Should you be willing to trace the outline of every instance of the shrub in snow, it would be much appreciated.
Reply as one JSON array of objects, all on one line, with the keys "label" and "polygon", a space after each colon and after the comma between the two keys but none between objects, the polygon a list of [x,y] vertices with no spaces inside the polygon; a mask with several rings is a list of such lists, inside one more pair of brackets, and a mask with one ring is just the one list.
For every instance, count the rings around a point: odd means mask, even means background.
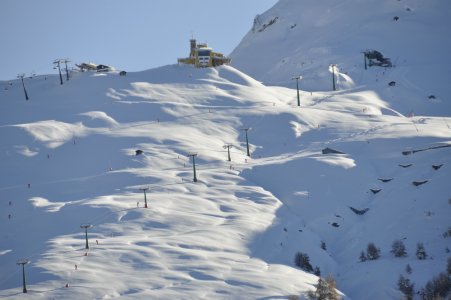
[{"label": "shrub in snow", "polygon": [[401,275],[400,276],[398,282],[398,289],[405,295],[405,299],[407,300],[411,300],[413,299],[414,289],[414,284],[410,282],[410,280]]},{"label": "shrub in snow", "polygon": [[311,264],[310,263],[310,259],[307,253],[297,252],[295,256],[295,265],[306,271],[311,272],[313,271],[313,268]]},{"label": "shrub in snow", "polygon": [[427,254],[425,250],[424,245],[421,243],[419,243],[417,244],[416,255],[419,260],[423,260],[427,258]]},{"label": "shrub in snow", "polygon": [[367,258],[364,252],[365,251],[361,251],[359,258],[360,261],[363,262],[367,260]]},{"label": "shrub in snow", "polygon": [[314,274],[317,276],[320,276],[321,274],[321,273],[320,269],[317,265],[314,270]]},{"label": "shrub in snow", "polygon": [[412,273],[412,269],[410,265],[411,264],[407,264],[406,268],[405,269],[406,273],[411,274]]},{"label": "shrub in snow", "polygon": [[336,289],[336,283],[334,278],[330,275],[325,279],[320,277],[316,286],[316,290],[314,292],[310,291],[308,295],[310,299],[321,300],[339,300],[340,298],[338,293]]},{"label": "shrub in snow", "polygon": [[380,249],[377,248],[373,243],[369,243],[367,247],[367,252],[366,256],[368,260],[375,260],[379,258],[380,256]]},{"label": "shrub in snow", "polygon": [[326,251],[327,250],[326,243],[323,241],[321,241],[321,248]]},{"label": "shrub in snow", "polygon": [[395,256],[396,257],[405,257],[407,253],[406,254],[406,249],[404,243],[400,240],[396,240],[392,243],[392,247],[391,254],[392,252]]},{"label": "shrub in snow", "polygon": [[444,239],[445,238],[451,237],[451,227],[449,228],[448,229],[443,235]]},{"label": "shrub in snow", "polygon": [[427,282],[426,286],[419,292],[423,300],[433,300],[446,299],[450,299],[449,296],[451,296],[451,277],[444,272],[441,272],[438,276],[434,277],[431,281]]}]

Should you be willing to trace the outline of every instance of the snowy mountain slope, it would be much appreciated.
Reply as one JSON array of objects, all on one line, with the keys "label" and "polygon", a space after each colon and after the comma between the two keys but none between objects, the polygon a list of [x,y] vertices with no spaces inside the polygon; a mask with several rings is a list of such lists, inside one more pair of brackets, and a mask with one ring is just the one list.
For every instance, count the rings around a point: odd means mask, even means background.
[{"label": "snowy mountain slope", "polygon": [[[403,114],[434,115],[446,116],[450,106],[448,96],[451,91],[449,85],[443,83],[451,76],[449,68],[445,67],[447,54],[451,51],[449,36],[451,4],[446,1],[399,0],[367,1],[345,0],[346,1],[280,0],[274,7],[255,18],[253,27],[231,54],[233,65],[237,68],[268,85],[276,85],[295,87],[295,83],[291,78],[295,75],[302,75],[301,88],[308,91],[325,91],[332,90],[332,77],[330,65],[337,64],[337,89],[361,88],[378,91],[379,97],[389,102],[391,106]],[[393,68],[372,67],[365,71],[362,51],[369,49],[377,50],[392,60]],[[386,84],[395,80],[396,86],[391,88]],[[432,94],[435,98],[429,99]]]},{"label": "snowy mountain slope", "polygon": [[[442,236],[449,226],[449,202],[450,148],[446,147],[404,155],[400,152],[451,144],[451,119],[447,117],[404,117],[375,92],[362,89],[333,92],[301,92],[303,107],[296,107],[296,90],[265,86],[234,68],[196,69],[185,66],[166,66],[161,68],[119,76],[115,74],[74,73],[72,79],[61,86],[55,76],[39,76],[25,81],[31,100],[25,101],[19,81],[0,92],[1,203],[2,207],[0,254],[0,296],[7,298],[21,298],[21,270],[14,262],[22,257],[33,261],[26,267],[29,296],[33,298],[105,298],[112,297],[166,299],[170,297],[188,299],[285,298],[289,295],[301,295],[314,288],[317,277],[294,266],[294,254],[299,251],[309,254],[313,266],[319,266],[323,274],[333,273],[341,291],[352,299],[397,299],[396,282],[408,262],[413,268],[412,279],[419,287],[444,268],[450,241]],[[358,263],[358,254],[372,241],[383,250],[380,261]],[[393,239],[405,239],[409,257],[396,259],[388,252]],[[419,261],[413,256],[416,242],[423,242],[432,260]],[[84,250],[84,232],[79,226],[84,223],[95,225],[89,232],[90,250]],[[193,166],[186,154],[196,152],[197,183],[193,183]],[[247,157],[243,128],[251,128],[248,133],[252,158]],[[336,148],[347,154],[323,155],[320,151],[326,147]],[[231,162],[227,162],[225,143],[232,143]],[[150,187],[147,193],[148,209],[144,208],[142,187]],[[364,215],[355,215],[349,207],[370,210]],[[411,181],[428,179],[429,183],[415,188]],[[383,188],[379,194],[371,195],[368,188]],[[377,178],[395,178],[390,183],[382,183]],[[432,164],[444,164],[439,170],[432,170]],[[320,248],[321,240],[327,244],[326,252]],[[414,164],[409,168],[401,168],[397,164]]]}]

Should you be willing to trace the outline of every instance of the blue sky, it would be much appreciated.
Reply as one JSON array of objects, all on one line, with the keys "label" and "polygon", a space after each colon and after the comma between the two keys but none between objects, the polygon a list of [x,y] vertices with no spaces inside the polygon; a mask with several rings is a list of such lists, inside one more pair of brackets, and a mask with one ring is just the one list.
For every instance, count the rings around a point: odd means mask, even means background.
[{"label": "blue sky", "polygon": [[207,1],[195,0],[74,0],[1,0],[0,5],[0,26],[2,33],[0,48],[0,80],[14,79],[18,73],[28,73],[45,74],[54,73],[52,61],[58,58],[69,58],[75,63],[90,61],[100,64],[108,64],[129,71],[136,71],[176,63],[177,57],[185,57],[189,51],[189,40],[193,35],[199,42],[206,42],[217,51],[229,54],[250,29],[255,15],[262,13],[274,5],[278,0],[211,0]]}]

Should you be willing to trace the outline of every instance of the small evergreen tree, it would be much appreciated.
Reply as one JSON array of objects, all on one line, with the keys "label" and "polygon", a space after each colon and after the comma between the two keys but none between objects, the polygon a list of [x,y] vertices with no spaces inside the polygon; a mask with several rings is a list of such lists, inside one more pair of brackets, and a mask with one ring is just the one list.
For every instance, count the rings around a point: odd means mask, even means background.
[{"label": "small evergreen tree", "polygon": [[317,276],[321,276],[321,272],[319,267],[317,265],[314,270],[314,274]]},{"label": "small evergreen tree", "polygon": [[365,262],[367,259],[367,258],[363,250],[362,250],[360,254],[359,259],[361,262]]},{"label": "small evergreen tree", "polygon": [[306,271],[311,272],[313,271],[313,268],[311,264],[310,263],[310,259],[307,253],[297,252],[295,256],[295,265]]},{"label": "small evergreen tree", "polygon": [[393,253],[395,257],[404,257],[407,255],[406,250],[404,243],[400,240],[394,240],[392,244],[392,248],[391,253]]},{"label": "small evergreen tree", "polygon": [[410,265],[411,264],[407,264],[406,268],[405,269],[407,274],[411,274],[412,273],[412,269]]},{"label": "small evergreen tree", "polygon": [[410,280],[401,275],[400,276],[398,282],[398,287],[401,292],[405,295],[406,299],[407,300],[411,300],[413,299],[414,289],[414,284],[409,282],[411,281]]},{"label": "small evergreen tree", "polygon": [[423,243],[419,243],[417,244],[416,255],[419,260],[425,260],[427,258],[427,254],[424,247]]},{"label": "small evergreen tree", "polygon": [[323,241],[321,241],[321,247],[325,252],[327,250],[326,243]]},{"label": "small evergreen tree", "polygon": [[451,288],[451,277],[444,272],[441,272],[438,276],[434,277],[431,281],[427,282],[426,287],[421,290],[420,294],[423,300],[434,300],[449,299],[448,296],[450,296]]},{"label": "small evergreen tree", "polygon": [[315,292],[311,292],[308,294],[310,299],[323,300],[340,300],[339,295],[336,289],[336,283],[334,278],[330,275],[326,278],[319,278],[317,283]]},{"label": "small evergreen tree", "polygon": [[374,243],[369,243],[367,247],[367,256],[366,254],[367,259],[372,260],[377,260],[380,256],[380,249],[377,248]]}]

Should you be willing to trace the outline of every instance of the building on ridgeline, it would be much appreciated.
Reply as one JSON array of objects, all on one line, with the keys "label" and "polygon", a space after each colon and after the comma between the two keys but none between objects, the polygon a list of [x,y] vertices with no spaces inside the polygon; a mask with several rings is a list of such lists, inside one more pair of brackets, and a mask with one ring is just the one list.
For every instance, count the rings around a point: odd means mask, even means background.
[{"label": "building on ridgeline", "polygon": [[199,43],[194,39],[190,39],[190,52],[189,57],[185,58],[179,58],[178,61],[179,64],[189,64],[194,65],[199,68],[210,67],[214,67],[219,66],[224,64],[228,64],[231,62],[231,58],[225,56],[221,53],[218,52],[214,52],[212,48],[208,47],[207,43]]}]

